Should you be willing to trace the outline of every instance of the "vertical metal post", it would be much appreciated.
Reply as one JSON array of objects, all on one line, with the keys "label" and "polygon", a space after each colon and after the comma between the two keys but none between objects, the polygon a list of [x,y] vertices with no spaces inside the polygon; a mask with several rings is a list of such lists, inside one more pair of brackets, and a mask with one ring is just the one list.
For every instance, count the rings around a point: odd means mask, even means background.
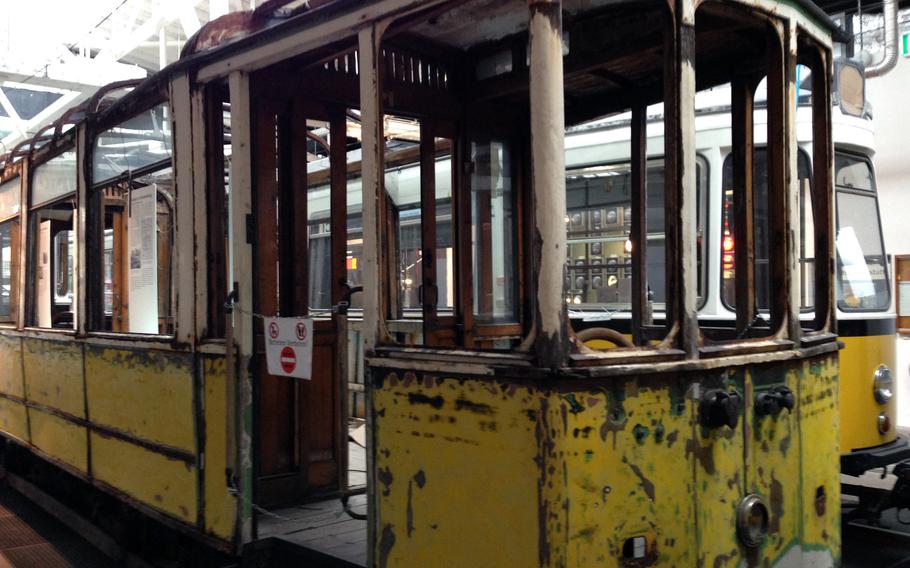
[{"label": "vertical metal post", "polygon": [[[233,283],[240,305],[251,311],[253,300],[252,273],[253,262],[250,241],[253,235],[247,235],[247,220],[252,214],[252,200],[251,111],[249,74],[236,70],[229,77],[232,125],[232,150],[230,220],[233,225],[231,247],[233,259]],[[236,369],[228,369],[228,377],[235,375],[237,383],[234,390],[236,402],[235,407],[236,440],[235,475],[238,481],[238,544],[242,545],[253,540],[253,459],[252,436],[253,408],[251,359],[253,352],[253,336],[252,315],[234,310],[232,330],[238,353]]]},{"label": "vertical metal post", "polygon": [[647,338],[642,326],[651,324],[650,312],[647,294],[647,178],[647,158],[646,154],[647,134],[646,106],[637,105],[632,108],[631,157],[632,209],[633,215],[631,224],[632,262],[632,331],[634,345],[645,345]]},{"label": "vertical metal post", "polygon": [[768,67],[767,78],[767,129],[769,236],[769,255],[770,275],[769,302],[772,334],[789,335],[790,293],[791,235],[788,221],[789,189],[789,175],[788,148],[790,141],[786,131],[787,120],[787,56],[784,40],[785,31],[780,23],[774,23],[770,29],[767,42]]},{"label": "vertical metal post", "polygon": [[742,333],[749,327],[755,315],[754,226],[753,158],[754,154],[754,96],[753,81],[737,77],[731,88],[733,179],[734,258],[735,281],[736,327],[738,333]]},{"label": "vertical metal post", "polygon": [[76,181],[77,195],[77,208],[75,212],[75,241],[76,245],[73,272],[75,279],[75,327],[77,336],[84,336],[88,328],[87,321],[87,299],[86,272],[82,267],[86,265],[87,257],[87,211],[89,206],[87,180],[83,164],[86,159],[91,159],[91,150],[87,151],[90,156],[86,156],[87,147],[87,127],[82,124],[76,127],[76,151],[77,177]]},{"label": "vertical metal post", "polygon": [[174,77],[170,84],[170,101],[172,112],[172,129],[174,140],[174,169],[176,185],[175,240],[175,279],[172,297],[175,301],[175,340],[183,344],[194,345],[195,331],[194,319],[195,281],[194,198],[193,125],[191,107],[189,77],[184,73]]},{"label": "vertical metal post", "polygon": [[829,78],[832,74],[831,59],[827,52],[816,46],[812,46],[811,62],[812,82],[813,142],[813,194],[815,237],[815,329],[836,332],[836,321],[834,287],[834,243],[835,233],[833,193],[833,143],[831,137],[831,95]]},{"label": "vertical metal post", "polygon": [[533,243],[534,275],[537,279],[536,289],[536,337],[534,346],[539,366],[556,369],[564,365],[567,357],[568,335],[564,285],[567,255],[564,216],[566,210],[565,183],[564,108],[561,0],[529,0],[529,57],[530,61],[529,88],[530,93],[532,185],[534,216]]},{"label": "vertical metal post", "polygon": [[783,63],[785,96],[784,117],[784,143],[786,171],[785,198],[786,202],[784,220],[787,237],[786,261],[787,329],[788,337],[792,340],[798,342],[801,336],[800,307],[801,288],[800,267],[800,191],[798,171],[797,111],[798,86],[796,82],[797,44],[797,26],[791,21],[787,21],[783,31]]}]

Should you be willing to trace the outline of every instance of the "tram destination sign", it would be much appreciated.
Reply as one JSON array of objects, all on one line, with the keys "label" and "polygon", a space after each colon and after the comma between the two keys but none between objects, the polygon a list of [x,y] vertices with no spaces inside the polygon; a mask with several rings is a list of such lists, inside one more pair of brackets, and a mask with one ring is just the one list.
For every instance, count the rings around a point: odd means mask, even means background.
[{"label": "tram destination sign", "polygon": [[311,318],[289,318],[267,317],[264,320],[267,366],[269,374],[310,380],[312,376],[312,346],[313,326]]}]

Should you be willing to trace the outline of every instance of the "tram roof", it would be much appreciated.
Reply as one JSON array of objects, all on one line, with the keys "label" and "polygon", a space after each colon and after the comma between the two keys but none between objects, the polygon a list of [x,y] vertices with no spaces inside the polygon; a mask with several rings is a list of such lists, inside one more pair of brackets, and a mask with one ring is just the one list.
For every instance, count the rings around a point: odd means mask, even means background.
[{"label": "tram roof", "polygon": [[[299,32],[361,11],[376,18],[383,14],[377,9],[389,6],[412,12],[443,7],[448,11],[432,23],[420,22],[408,30],[418,37],[432,38],[438,45],[460,51],[489,43],[527,30],[527,10],[515,10],[515,3],[501,0],[469,0],[456,5],[440,0],[269,0],[255,10],[228,14],[206,24],[188,41],[181,58],[164,69],[144,80],[119,83],[105,86],[90,100],[75,108],[0,158],[1,169],[27,154],[50,151],[73,136],[72,126],[87,121],[104,124],[135,110],[156,93],[166,93],[169,76],[192,68],[201,68],[227,59],[241,52],[261,47]],[[831,35],[834,41],[848,40],[844,31],[812,0],[742,0],[743,7],[772,11],[776,5],[789,6]],[[636,0],[564,0],[563,7],[569,17],[590,9],[616,7],[640,3]],[[354,25],[338,35],[338,41],[321,46],[316,53],[328,56],[349,47],[354,38]],[[119,91],[126,93],[112,102],[112,94]],[[482,20],[476,17],[477,12],[485,14]]]}]

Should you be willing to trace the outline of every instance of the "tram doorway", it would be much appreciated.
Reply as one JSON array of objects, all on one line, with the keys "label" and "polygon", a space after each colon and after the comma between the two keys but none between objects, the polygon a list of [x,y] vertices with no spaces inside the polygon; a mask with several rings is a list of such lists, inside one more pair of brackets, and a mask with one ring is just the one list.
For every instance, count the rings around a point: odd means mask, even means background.
[{"label": "tram doorway", "polygon": [[[265,507],[286,505],[341,489],[347,464],[346,427],[342,401],[342,378],[347,336],[340,337],[337,319],[331,308],[342,299],[346,284],[344,215],[339,222],[320,218],[327,208],[345,208],[345,108],[332,109],[298,98],[254,93],[253,134],[253,228],[255,311],[260,314],[290,317],[308,315],[314,319],[314,337],[312,379],[304,380],[269,375],[264,354],[264,332],[261,318],[254,323],[256,360],[254,365],[256,502]],[[330,149],[336,141],[339,151],[332,155]],[[314,168],[311,164],[322,161],[322,168]]]}]

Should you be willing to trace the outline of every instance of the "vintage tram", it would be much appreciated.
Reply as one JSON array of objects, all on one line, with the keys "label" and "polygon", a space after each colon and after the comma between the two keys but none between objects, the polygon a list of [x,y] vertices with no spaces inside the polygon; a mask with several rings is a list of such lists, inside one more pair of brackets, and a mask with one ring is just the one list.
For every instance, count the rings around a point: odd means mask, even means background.
[{"label": "vintage tram", "polygon": [[[0,324],[0,418],[8,475],[28,477],[27,455],[52,464],[78,487],[112,496],[147,517],[229,554],[250,553],[274,522],[276,508],[348,493],[346,378],[362,352],[365,378],[367,507],[359,563],[373,566],[836,565],[839,559],[838,362],[835,314],[830,81],[833,23],[809,1],[403,0],[312,1],[216,20],[193,39],[180,61],[140,84],[114,85],[7,158],[0,183],[5,324]],[[627,226],[631,342],[628,346],[593,350],[574,334],[568,314],[565,127],[629,111],[629,210],[602,212],[601,223]],[[696,91],[731,84],[731,232],[736,236],[735,327],[699,321],[698,164],[695,142]],[[304,382],[268,374],[262,316],[312,316],[314,331],[312,379]],[[796,65],[812,70],[810,185],[803,187],[798,174]],[[756,191],[754,132],[766,129],[764,191]],[[407,170],[419,173],[419,198],[405,203],[397,185]],[[647,108],[661,103],[660,137],[648,138]],[[756,122],[754,92],[765,81],[768,119]],[[804,231],[797,203],[808,190],[812,231]],[[347,314],[352,282],[362,285],[357,315]],[[800,270],[800,250],[813,249],[816,270]],[[759,263],[758,234],[768,235],[767,268]],[[758,281],[767,281],[767,305],[757,302]],[[799,301],[807,286],[814,292],[811,310]],[[320,551],[338,557],[344,540]],[[604,187],[587,196],[607,203]]]}]

